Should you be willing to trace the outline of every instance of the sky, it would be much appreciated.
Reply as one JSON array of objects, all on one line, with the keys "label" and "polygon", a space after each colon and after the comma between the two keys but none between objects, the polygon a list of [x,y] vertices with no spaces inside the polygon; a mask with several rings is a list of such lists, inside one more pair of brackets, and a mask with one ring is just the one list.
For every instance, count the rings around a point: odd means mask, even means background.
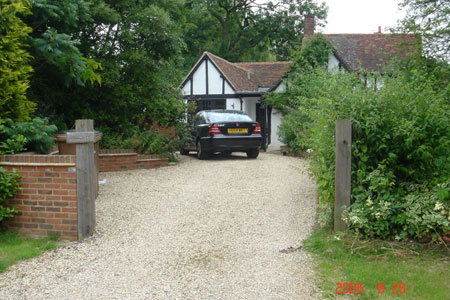
[{"label": "sky", "polygon": [[381,26],[382,32],[387,32],[387,27],[393,27],[397,25],[397,20],[404,18],[404,12],[398,10],[398,0],[319,0],[316,2],[326,2],[329,8],[327,19],[328,23],[324,29],[317,28],[317,31],[320,31],[324,33],[373,33],[378,31],[378,26]]}]

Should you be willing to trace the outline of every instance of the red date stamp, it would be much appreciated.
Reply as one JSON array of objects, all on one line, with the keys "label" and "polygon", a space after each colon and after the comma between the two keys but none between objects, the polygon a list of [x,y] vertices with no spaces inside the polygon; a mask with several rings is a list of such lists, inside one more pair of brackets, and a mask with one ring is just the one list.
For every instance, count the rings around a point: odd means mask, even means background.
[{"label": "red date stamp", "polygon": [[[346,283],[336,283],[336,294],[362,294],[364,291],[364,287],[363,283],[350,283],[344,282]],[[405,294],[406,292],[406,284],[404,283],[400,283],[394,282],[392,285],[392,291],[391,289],[392,294]],[[385,292],[385,287],[384,283],[378,283],[378,293],[380,294],[384,294]]]}]

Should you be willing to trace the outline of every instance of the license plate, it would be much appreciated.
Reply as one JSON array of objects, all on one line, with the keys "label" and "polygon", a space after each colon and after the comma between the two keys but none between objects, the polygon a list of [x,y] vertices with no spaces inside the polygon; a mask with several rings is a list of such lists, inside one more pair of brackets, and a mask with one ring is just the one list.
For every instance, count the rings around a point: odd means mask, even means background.
[{"label": "license plate", "polygon": [[246,134],[248,129],[246,128],[228,128],[228,133],[231,134]]}]

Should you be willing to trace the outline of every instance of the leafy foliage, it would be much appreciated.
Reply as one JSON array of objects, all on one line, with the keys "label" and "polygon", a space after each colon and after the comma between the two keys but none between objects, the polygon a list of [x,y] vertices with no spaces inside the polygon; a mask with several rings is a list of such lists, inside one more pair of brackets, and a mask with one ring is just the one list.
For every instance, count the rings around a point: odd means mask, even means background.
[{"label": "leafy foliage", "polygon": [[19,153],[26,150],[25,145],[27,143],[27,139],[22,135],[18,134],[10,138],[7,138],[5,142],[1,142],[0,145],[0,155],[8,154],[12,154]]},{"label": "leafy foliage", "polygon": [[37,103],[37,116],[49,118],[62,129],[72,128],[74,120],[81,118],[90,118],[95,120],[96,127],[107,136],[118,136],[122,132],[133,131],[137,120],[143,113],[150,123],[157,122],[163,126],[177,126],[184,118],[186,108],[178,86],[183,76],[183,68],[191,67],[198,56],[198,51],[209,50],[232,60],[272,60],[276,57],[286,59],[289,52],[301,42],[304,14],[314,14],[320,25],[326,15],[326,6],[309,0],[296,0],[262,1],[248,0],[230,1],[192,0],[184,1],[150,0],[146,1],[82,0],[30,0],[32,14],[22,17],[32,30],[28,42],[34,58],[30,61],[34,70],[28,91],[28,97]]},{"label": "leafy foliage", "polygon": [[4,169],[0,167],[0,222],[6,217],[11,217],[18,212],[17,208],[13,205],[11,206],[7,203],[15,196],[20,189],[20,185],[19,181],[21,176],[14,171],[9,173]]},{"label": "leafy foliage", "polygon": [[26,95],[26,91],[29,86],[29,77],[32,69],[28,64],[31,59],[30,55],[25,49],[24,40],[32,30],[19,17],[30,13],[30,6],[28,0],[1,0],[0,13],[0,118],[11,118],[15,120],[26,120],[35,109],[35,104],[27,99]]},{"label": "leafy foliage", "polygon": [[407,32],[412,32],[420,34],[425,42],[423,43],[425,52],[429,57],[439,58],[444,61],[448,61],[450,58],[450,23],[449,19],[450,5],[449,1],[445,0],[432,0],[428,1],[420,0],[402,0],[399,5],[403,8],[407,8],[407,13],[405,18],[400,23],[400,30]]},{"label": "leafy foliage", "polygon": [[163,125],[173,126],[183,119],[185,108],[178,85],[182,76],[176,68],[183,44],[181,38],[181,25],[174,20],[182,20],[181,8],[183,4],[179,1],[154,0],[150,1],[124,1],[98,0],[93,2],[88,11],[91,21],[78,22],[77,28],[72,30],[65,22],[58,22],[58,26],[68,27],[71,31],[72,39],[80,42],[77,47],[84,57],[89,57],[95,61],[85,61],[101,72],[101,86],[87,84],[83,86],[77,85],[65,86],[59,70],[53,67],[46,68],[34,78],[30,95],[39,101],[39,115],[48,117],[62,129],[72,128],[74,120],[81,118],[94,119],[96,128],[104,133],[104,138],[119,136],[123,131],[128,136],[133,130],[139,117],[144,114],[151,124],[154,120]]},{"label": "leafy foliage", "polygon": [[202,51],[210,51],[230,61],[268,61],[277,59],[286,60],[290,51],[300,44],[303,34],[303,15],[308,14],[314,14],[318,23],[326,18],[327,9],[324,3],[318,5],[314,1],[304,0],[289,0],[267,1],[245,0],[223,0],[219,1],[211,0],[188,0],[186,4],[187,23],[184,27],[184,35],[187,46],[187,57],[185,66],[189,68],[195,63]]},{"label": "leafy foliage", "polygon": [[5,123],[0,123],[0,136],[5,137],[7,140],[6,144],[2,144],[0,148],[6,148],[6,152],[12,153],[16,153],[26,149],[32,151],[36,151],[46,154],[54,144],[54,135],[58,128],[54,125],[50,125],[48,119],[42,119],[36,116],[32,121],[20,122],[15,122],[8,118]]},{"label": "leafy foliage", "polygon": [[283,112],[284,118],[279,130],[281,141],[287,145],[293,150],[305,150],[310,147],[311,125],[313,121],[313,113],[317,108],[317,102],[310,100],[321,93],[325,87],[326,83],[316,76],[315,68],[326,68],[331,47],[326,40],[321,34],[317,34],[306,42],[304,46],[292,53],[292,57],[293,64],[286,80],[288,88],[284,93],[272,93],[267,96],[267,104],[272,106]]},{"label": "leafy foliage", "polygon": [[122,133],[118,135],[108,135],[102,139],[102,147],[116,149],[134,149],[137,153],[144,154],[160,154],[158,155],[169,157],[170,160],[175,160],[173,153],[180,149],[181,145],[184,143],[187,136],[187,125],[181,122],[174,126],[170,126],[166,125],[162,126],[155,121],[151,124],[142,116],[137,122],[136,126],[131,130],[126,133]]},{"label": "leafy foliage", "polygon": [[87,80],[100,83],[100,77],[95,71],[99,69],[99,65],[92,60],[83,56],[79,48],[80,42],[75,39],[73,35],[80,30],[82,26],[92,21],[90,10],[90,1],[80,0],[31,0],[32,8],[32,14],[25,20],[33,29],[31,36],[31,45],[36,58],[33,62],[34,67],[37,72],[36,76],[46,76],[40,70],[50,66],[56,67],[63,79],[66,86],[70,86],[74,82],[82,87]]},{"label": "leafy foliage", "polygon": [[311,38],[305,39],[301,47],[298,51],[294,51],[291,56],[291,59],[295,62],[293,71],[297,70],[298,71],[304,72],[307,70],[312,70],[318,67],[326,67],[328,62],[329,54],[331,53],[332,49],[325,37],[322,34],[318,33]]},{"label": "leafy foliage", "polygon": [[331,221],[330,215],[334,204],[334,166],[335,162],[334,143],[335,119],[349,119],[353,121],[352,165],[352,204],[347,216],[349,226],[367,236],[390,239],[425,238],[436,238],[449,230],[450,211],[448,194],[450,173],[450,132],[448,90],[439,85],[427,66],[416,67],[428,62],[418,61],[409,63],[415,68],[404,67],[402,71],[392,71],[390,76],[383,77],[383,87],[377,91],[366,87],[357,74],[341,73],[329,73],[322,68],[292,75],[288,84],[290,90],[284,95],[278,95],[271,101],[289,113],[280,129],[286,133],[295,132],[294,138],[289,141],[301,148],[312,148],[314,152],[313,170],[318,182],[320,203],[322,209],[321,220],[323,224]]}]

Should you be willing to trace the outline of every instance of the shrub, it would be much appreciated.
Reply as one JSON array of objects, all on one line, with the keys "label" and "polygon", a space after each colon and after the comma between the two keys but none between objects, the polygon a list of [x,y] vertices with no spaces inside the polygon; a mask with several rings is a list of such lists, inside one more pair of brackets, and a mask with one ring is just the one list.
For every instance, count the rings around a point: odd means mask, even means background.
[{"label": "shrub", "polygon": [[425,184],[413,184],[409,185],[403,184],[401,188],[393,188],[392,176],[380,173],[377,169],[364,179],[369,180],[369,189],[363,192],[359,191],[356,195],[361,199],[353,203],[350,210],[346,212],[345,221],[354,229],[366,236],[390,239],[405,240],[409,238],[430,240],[431,238],[436,239],[447,232],[450,228],[449,202],[449,192],[450,182],[435,185],[431,189]]},{"label": "shrub", "polygon": [[[334,143],[335,119],[349,119],[353,121],[352,166],[352,204],[347,213],[347,221],[351,229],[358,231],[368,236],[388,239],[435,238],[449,231],[449,206],[450,200],[448,196],[450,172],[450,108],[448,104],[448,90],[437,88],[432,76],[419,68],[394,72],[383,78],[383,87],[376,91],[372,88],[368,88],[356,74],[331,74],[320,68],[313,71],[293,76],[294,80],[289,83],[292,88],[284,102],[288,114],[280,128],[286,132],[294,131],[290,136],[291,142],[302,148],[308,147],[314,149],[313,170],[319,186],[320,220],[323,225],[332,221],[331,214],[334,204],[335,148]],[[297,111],[307,113],[309,118],[296,117]],[[306,129],[295,132],[296,127]]]},{"label": "shrub", "polygon": [[14,206],[9,206],[8,204],[9,200],[13,198],[17,193],[21,189],[19,184],[20,176],[14,169],[12,173],[7,173],[6,170],[0,167],[0,222],[6,217],[11,217],[18,212],[17,208]]},{"label": "shrub", "polygon": [[129,139],[129,142],[132,146],[138,153],[145,154],[155,154],[166,155],[174,152],[179,149],[178,140],[178,136],[175,132],[175,127],[164,126],[160,126],[157,122],[154,122],[151,127],[148,123],[144,123],[143,129],[135,133],[132,138]]},{"label": "shrub", "polygon": [[151,124],[145,120],[145,117],[141,117],[137,122],[136,126],[120,134],[106,134],[102,140],[102,148],[122,149],[133,148],[137,153],[144,154],[158,154],[162,156],[169,157],[170,162],[175,160],[173,153],[181,148],[182,145],[187,137],[187,133],[186,124],[183,122],[179,122],[175,125],[170,126],[168,125],[161,126],[155,121]]},{"label": "shrub", "polygon": [[0,155],[9,154],[13,154],[21,152],[26,150],[25,145],[27,141],[27,140],[23,135],[19,134],[11,138],[8,138],[5,142],[1,142],[0,145]]},{"label": "shrub", "polygon": [[40,152],[41,153],[47,153],[54,144],[54,135],[58,128],[54,125],[50,125],[47,119],[37,117],[32,120],[24,122],[15,122],[9,118],[3,123],[0,122],[0,135],[4,136],[8,139],[12,139],[10,143],[2,146],[3,147],[13,147],[6,151],[15,152],[21,148],[17,145],[24,142],[22,136],[27,140],[24,146],[27,150]]},{"label": "shrub", "polygon": [[309,121],[307,117],[301,110],[293,110],[284,116],[283,120],[279,127],[280,141],[289,146],[293,151],[302,150],[306,149],[310,143],[309,138],[309,134],[305,133],[309,130]]}]

